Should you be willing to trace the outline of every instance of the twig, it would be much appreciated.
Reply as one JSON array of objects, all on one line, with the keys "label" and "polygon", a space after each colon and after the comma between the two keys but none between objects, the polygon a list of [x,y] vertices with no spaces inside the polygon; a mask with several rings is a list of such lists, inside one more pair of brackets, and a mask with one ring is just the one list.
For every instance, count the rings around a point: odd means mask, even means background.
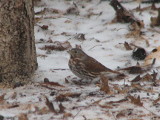
[{"label": "twig", "polygon": [[73,120],[75,119],[75,117],[83,110],[79,110],[75,116],[73,116]]},{"label": "twig", "polygon": [[92,47],[88,50],[90,50],[98,46],[103,46],[101,45],[96,45]]},{"label": "twig", "polygon": [[41,84],[40,86],[51,90],[57,90],[57,89],[44,85]]}]

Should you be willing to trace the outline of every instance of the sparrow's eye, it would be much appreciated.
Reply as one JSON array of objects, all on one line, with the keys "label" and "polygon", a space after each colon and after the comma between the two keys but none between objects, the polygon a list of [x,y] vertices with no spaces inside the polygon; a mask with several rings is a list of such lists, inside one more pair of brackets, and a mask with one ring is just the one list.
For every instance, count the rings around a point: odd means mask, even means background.
[{"label": "sparrow's eye", "polygon": [[76,50],[75,53],[78,53]]}]

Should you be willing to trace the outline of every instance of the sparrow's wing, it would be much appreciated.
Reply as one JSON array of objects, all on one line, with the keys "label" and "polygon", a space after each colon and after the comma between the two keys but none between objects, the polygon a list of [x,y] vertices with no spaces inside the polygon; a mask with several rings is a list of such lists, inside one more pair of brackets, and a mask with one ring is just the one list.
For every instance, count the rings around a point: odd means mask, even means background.
[{"label": "sparrow's wing", "polygon": [[103,72],[107,71],[106,72],[116,73],[117,74],[121,74],[119,72],[115,71],[112,70],[106,67],[99,62],[93,58],[88,56],[88,59],[85,60],[85,66],[86,70],[97,73]]}]

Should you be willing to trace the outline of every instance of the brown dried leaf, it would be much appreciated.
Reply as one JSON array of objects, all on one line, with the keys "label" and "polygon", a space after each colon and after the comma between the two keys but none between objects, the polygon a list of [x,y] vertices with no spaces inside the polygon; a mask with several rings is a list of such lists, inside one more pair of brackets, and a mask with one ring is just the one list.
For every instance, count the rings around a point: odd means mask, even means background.
[{"label": "brown dried leaf", "polygon": [[131,74],[143,74],[141,73],[146,72],[139,66],[130,66],[132,67],[123,68],[119,70],[126,70]]},{"label": "brown dried leaf", "polygon": [[74,116],[70,113],[64,113],[63,118],[65,118],[65,119],[69,117],[70,117]]},{"label": "brown dried leaf", "polygon": [[147,10],[151,10],[152,6],[149,6],[141,8],[141,5],[139,5],[139,6],[133,9],[132,11],[142,12]]},{"label": "brown dried leaf", "polygon": [[70,83],[68,79],[67,80],[67,76],[65,79],[65,83],[68,83],[66,84]]},{"label": "brown dried leaf", "polygon": [[124,109],[126,110],[121,110],[116,116],[116,118],[126,117],[127,116],[132,115],[133,109]]},{"label": "brown dried leaf", "polygon": [[70,99],[66,98],[68,97],[62,94],[58,95],[60,96],[56,96],[56,101],[63,102],[64,101],[68,101]]},{"label": "brown dried leaf", "polygon": [[46,100],[46,104],[50,111],[54,113],[58,113],[57,112],[54,107],[52,101],[51,103],[45,95]]},{"label": "brown dried leaf", "polygon": [[64,14],[64,12],[60,10],[52,8],[44,8],[44,9],[35,13],[35,15],[42,15],[46,13],[60,14]]},{"label": "brown dried leaf", "polygon": [[125,88],[126,89],[120,89],[118,84],[118,87],[117,85],[113,85],[114,90],[118,91],[119,95],[120,94],[128,93],[129,89]]},{"label": "brown dried leaf", "polygon": [[159,46],[153,50],[152,51],[145,59],[145,63],[143,64],[148,65],[149,65],[152,64],[150,65],[155,64],[153,62],[155,61],[153,60],[160,61],[160,46]]},{"label": "brown dried leaf", "polygon": [[46,45],[43,47],[39,49],[44,50],[53,51],[51,50],[61,51],[68,50],[66,49],[72,48],[69,42],[68,41],[64,42],[60,43],[62,42],[56,41],[53,43],[55,45]]},{"label": "brown dried leaf", "polygon": [[97,17],[101,15],[102,15],[103,12],[96,13],[94,12],[90,12],[86,15],[84,15],[88,18],[92,17],[90,16],[95,16],[96,14]]},{"label": "brown dried leaf", "polygon": [[4,96],[7,94],[5,93],[1,95],[0,98],[0,103],[4,102]]},{"label": "brown dried leaf", "polygon": [[120,99],[122,100],[114,101],[107,102],[107,104],[119,103],[126,102],[128,100],[126,99]]},{"label": "brown dried leaf", "polygon": [[129,42],[126,42],[125,41],[124,46],[126,49],[127,50],[132,50],[131,46],[127,43]]},{"label": "brown dried leaf", "polygon": [[62,104],[61,102],[59,105],[59,113],[64,113],[65,112],[65,108]]},{"label": "brown dried leaf", "polygon": [[16,105],[12,105],[8,106],[9,109],[12,108],[20,107],[19,106],[17,103]]},{"label": "brown dried leaf", "polygon": [[149,73],[145,74],[142,78],[141,77],[142,81],[151,81],[152,79],[152,75],[151,75]]},{"label": "brown dried leaf", "polygon": [[[142,12],[148,10],[157,10],[159,9],[155,6],[154,1],[151,6],[149,6],[141,8],[141,5],[140,5],[132,10],[132,11],[136,11],[141,13]],[[143,4],[143,1],[142,2]],[[145,4],[145,1],[144,2]]]},{"label": "brown dried leaf", "polygon": [[124,23],[134,23],[138,25],[139,29],[143,26],[145,25],[143,24],[142,23],[142,22],[135,17],[132,13],[122,6],[120,2],[116,0],[111,0],[110,4],[114,9],[116,12],[116,21]]},{"label": "brown dried leaf", "polygon": [[140,83],[136,83],[132,82],[131,86],[134,88],[139,89],[137,90],[141,90],[142,89],[142,85],[141,87]]},{"label": "brown dried leaf", "polygon": [[86,40],[85,35],[86,34],[80,33],[76,35],[75,38],[81,41],[82,41]]},{"label": "brown dried leaf", "polygon": [[153,71],[152,78],[152,82],[156,82],[156,78],[158,74],[157,72]]},{"label": "brown dried leaf", "polygon": [[154,73],[150,74],[148,73],[144,75],[141,79],[144,81],[152,81],[154,83],[156,83],[157,78],[156,80],[158,73],[154,71],[152,72]]},{"label": "brown dried leaf", "polygon": [[139,96],[136,98],[130,95],[127,97],[131,100],[131,104],[132,103],[139,106],[143,106],[143,103],[141,101],[140,96]]},{"label": "brown dried leaf", "polygon": [[67,93],[63,94],[64,96],[69,97],[75,98],[80,96],[82,94],[80,93]]},{"label": "brown dried leaf", "polygon": [[55,9],[51,9],[51,12],[55,14],[64,14],[61,10]]},{"label": "brown dried leaf", "polygon": [[82,94],[80,93],[66,93],[64,94],[60,94],[60,95],[56,97],[56,101],[60,101],[61,102],[70,100],[67,98],[70,97],[75,98],[80,96]]},{"label": "brown dried leaf", "polygon": [[61,35],[68,36],[72,36],[72,34],[67,32],[62,32]]},{"label": "brown dried leaf", "polygon": [[139,82],[141,79],[140,75],[139,75],[135,77],[131,82]]},{"label": "brown dried leaf", "polygon": [[28,120],[27,114],[21,113],[22,114],[18,115],[18,120]]},{"label": "brown dried leaf", "polygon": [[57,82],[46,82],[44,83],[40,83],[43,85],[47,85],[54,86],[63,87],[65,86],[61,85]]},{"label": "brown dried leaf", "polygon": [[138,25],[131,25],[132,31],[130,31],[130,32],[126,34],[126,38],[134,38],[132,37],[137,38],[141,38],[141,33],[142,35],[141,29],[136,26]]},{"label": "brown dried leaf", "polygon": [[49,43],[53,43],[53,40],[50,38],[45,42]]},{"label": "brown dried leaf", "polygon": [[79,14],[79,10],[76,4],[73,2],[73,5],[66,10],[66,14],[74,14],[78,15]]},{"label": "brown dried leaf", "polygon": [[121,111],[116,115],[116,119],[117,118],[125,117],[125,113],[122,111]]},{"label": "brown dried leaf", "polygon": [[150,26],[151,24],[152,27],[157,26],[159,26],[160,24],[160,8],[158,11],[158,16],[156,17],[152,17],[150,18],[151,22]]},{"label": "brown dried leaf", "polygon": [[153,101],[153,104],[156,104],[160,101],[160,97],[157,98],[157,99]]},{"label": "brown dried leaf", "polygon": [[49,110],[45,107],[41,108],[38,112],[38,114],[42,115],[45,114],[49,113]]},{"label": "brown dried leaf", "polygon": [[138,83],[132,83],[131,86],[135,89],[144,91],[150,93],[155,93],[157,92],[151,89],[147,89],[143,87]]},{"label": "brown dried leaf", "polygon": [[100,104],[98,105],[102,108],[109,109],[113,109],[113,106],[109,105],[100,105]]},{"label": "brown dried leaf", "polygon": [[48,30],[48,25],[42,25],[44,26],[39,26],[44,30]]},{"label": "brown dried leaf", "polygon": [[108,78],[103,74],[101,74],[100,77],[101,82],[100,89],[101,90],[108,94],[109,92],[110,94],[110,89],[108,83]]},{"label": "brown dried leaf", "polygon": [[34,19],[35,23],[37,23],[43,19],[42,17],[35,17]]},{"label": "brown dried leaf", "polygon": [[129,38],[135,38],[144,39],[144,37],[140,36],[144,33],[142,31],[141,33],[141,28],[144,28],[144,24],[143,21],[141,21],[135,22],[137,21],[134,22],[129,25],[130,31],[127,35],[126,33],[126,37]]}]

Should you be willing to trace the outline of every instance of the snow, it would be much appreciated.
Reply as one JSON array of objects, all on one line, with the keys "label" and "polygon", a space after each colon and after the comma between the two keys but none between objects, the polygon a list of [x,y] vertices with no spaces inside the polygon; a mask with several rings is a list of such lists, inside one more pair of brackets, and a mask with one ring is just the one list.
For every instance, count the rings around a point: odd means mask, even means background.
[{"label": "snow", "polygon": [[[68,41],[73,48],[77,45],[81,46],[84,52],[91,56],[104,65],[111,69],[116,70],[118,67],[123,68],[136,65],[137,61],[133,60],[131,56],[132,52],[125,49],[123,44],[124,42],[133,43],[138,46],[144,47],[149,54],[156,46],[157,48],[160,44],[159,37],[159,33],[155,32],[149,31],[150,25],[150,16],[157,16],[157,12],[152,10],[147,10],[141,13],[134,11],[134,15],[139,19],[144,21],[145,27],[142,31],[145,32],[144,38],[149,41],[150,46],[147,46],[145,40],[134,38],[127,38],[126,35],[130,32],[128,27],[129,23],[111,23],[115,16],[115,10],[110,6],[108,1],[93,0],[86,2],[90,0],[78,0],[74,1],[78,7],[79,15],[71,14],[65,14],[67,9],[73,6],[73,1],[67,0],[41,0],[35,7],[35,13],[47,8],[50,9],[43,14],[35,15],[36,18],[40,17],[40,20],[35,23],[35,36],[36,46],[38,65],[38,69],[35,73],[32,79],[34,83],[13,89],[5,89],[0,91],[0,96],[4,95],[4,101],[0,101],[0,115],[4,116],[6,120],[9,120],[10,117],[17,118],[22,113],[27,114],[28,120],[102,120],[152,120],[150,119],[158,120],[160,116],[160,103],[152,104],[159,96],[159,87],[149,86],[150,82],[141,82],[149,88],[146,91],[138,90],[136,88],[136,92],[125,93],[115,93],[107,94],[100,90],[99,85],[93,83],[85,85],[78,85],[71,81],[79,79],[69,70],[68,64],[69,56],[67,50],[61,51],[52,50],[54,51],[41,50],[46,45],[54,45],[55,41],[63,42]],[[132,75],[125,73],[128,76],[123,80],[119,80],[109,81],[109,85],[113,90],[116,85],[121,89],[127,89],[127,85],[131,85],[130,81],[138,75]],[[132,103],[128,100],[124,102],[115,102],[126,98],[129,94],[136,97],[140,96],[143,106],[139,106]],[[60,102],[65,108],[65,112],[59,113],[50,112],[46,104],[46,96],[53,104],[57,112],[60,108],[59,106]],[[80,93],[80,96],[76,97],[67,97],[68,100],[56,101],[57,96],[67,94],[70,93]],[[129,2],[122,5],[127,9],[131,10],[139,6],[139,2]],[[48,78],[50,82],[58,83],[63,86],[51,85],[41,86],[44,82],[44,78]],[[80,33],[85,35],[86,40],[78,40],[75,36]],[[47,25],[49,29],[45,30],[39,26]],[[141,7],[151,6],[149,4],[141,4]],[[53,8],[59,11],[59,13],[52,12]],[[152,29],[159,31],[158,27]],[[144,61],[140,61],[140,65],[144,63]],[[158,67],[157,62],[154,67]],[[54,92],[54,96],[50,94]],[[19,105],[16,107],[12,106],[14,105]],[[160,6],[158,3],[156,7]],[[46,42],[50,40],[53,42]],[[90,15],[93,13],[96,15]],[[158,68],[155,70],[159,71]],[[66,35],[61,33],[66,33]]]}]

